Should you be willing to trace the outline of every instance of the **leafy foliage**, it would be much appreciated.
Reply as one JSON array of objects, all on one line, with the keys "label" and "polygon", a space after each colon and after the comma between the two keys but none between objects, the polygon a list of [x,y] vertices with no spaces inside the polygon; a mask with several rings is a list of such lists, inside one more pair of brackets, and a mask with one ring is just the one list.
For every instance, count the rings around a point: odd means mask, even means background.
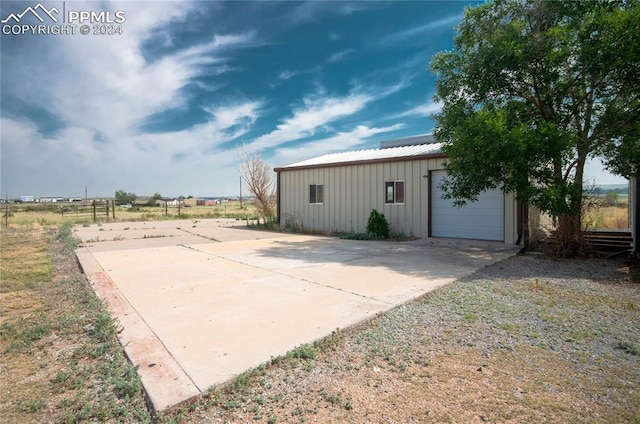
[{"label": "leafy foliage", "polygon": [[137,198],[137,197],[138,196],[131,192],[128,193],[123,190],[117,190],[115,193],[115,203],[118,205],[133,204]]},{"label": "leafy foliage", "polygon": [[147,205],[153,207],[151,206],[156,206],[157,201],[162,200],[163,196],[159,193],[157,192],[147,201]]},{"label": "leafy foliage", "polygon": [[383,213],[379,213],[376,209],[373,209],[368,219],[367,225],[366,229],[367,233],[372,235],[376,238],[385,239],[389,238],[390,234],[390,226]]},{"label": "leafy foliage", "polygon": [[69,221],[65,221],[59,228],[58,232],[58,236],[64,244],[64,251],[66,255],[72,254],[79,247],[80,241],[73,233],[73,223]]},{"label": "leafy foliage", "polygon": [[434,116],[437,122],[435,138],[444,143],[443,151],[451,158],[446,166],[450,176],[442,183],[446,196],[462,203],[475,200],[483,190],[499,188],[516,193],[518,200],[532,204],[556,217],[562,238],[570,244],[580,233],[584,166],[587,158],[601,155],[610,170],[627,177],[637,174],[640,161],[640,129],[637,117],[640,110],[640,19],[639,1],[583,2],[518,2],[498,0],[467,9],[454,41],[455,49],[434,55],[431,66],[437,77],[435,99],[443,104],[442,111]]}]

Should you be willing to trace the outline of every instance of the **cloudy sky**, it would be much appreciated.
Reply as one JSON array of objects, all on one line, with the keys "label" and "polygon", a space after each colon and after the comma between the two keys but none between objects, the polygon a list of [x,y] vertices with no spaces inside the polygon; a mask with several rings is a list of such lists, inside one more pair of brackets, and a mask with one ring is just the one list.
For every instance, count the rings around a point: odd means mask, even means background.
[{"label": "cloudy sky", "polygon": [[[60,16],[71,11],[109,12],[112,20],[116,11],[123,11],[122,34],[102,35],[77,33],[62,35],[1,34],[1,195],[82,196],[87,185],[90,196],[112,196],[118,188],[144,196],[159,192],[166,196],[207,196],[238,195],[240,151],[259,152],[270,165],[277,166],[331,152],[378,147],[379,141],[432,132],[434,123],[429,115],[439,109],[433,102],[434,80],[427,67],[434,52],[452,48],[454,28],[468,2],[336,2],[320,1],[298,2],[215,2],[211,1],[41,2],[48,11],[55,6]],[[0,15],[3,20],[38,2],[1,2]],[[618,183],[620,179],[601,174],[601,167],[593,164],[588,172],[602,183]],[[19,24],[38,23],[32,15],[26,13]]]}]

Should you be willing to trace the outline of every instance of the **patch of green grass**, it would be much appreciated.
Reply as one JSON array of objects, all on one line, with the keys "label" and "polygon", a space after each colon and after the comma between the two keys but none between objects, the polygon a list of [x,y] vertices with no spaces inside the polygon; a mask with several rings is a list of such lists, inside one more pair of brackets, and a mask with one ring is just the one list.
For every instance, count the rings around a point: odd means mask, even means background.
[{"label": "patch of green grass", "polygon": [[372,234],[366,233],[348,232],[342,232],[337,234],[337,235],[340,239],[351,240],[378,240],[381,239],[376,237]]},{"label": "patch of green grass", "polygon": [[230,385],[231,389],[236,390],[241,390],[247,388],[253,378],[263,373],[265,369],[264,365],[259,366],[251,369],[244,372],[237,376],[235,380]]},{"label": "patch of green grass", "polygon": [[334,405],[340,404],[341,403],[341,399],[339,395],[332,393],[329,392],[323,389],[320,393],[323,399],[330,403]]},{"label": "patch of green grass", "polygon": [[30,343],[41,339],[45,337],[50,333],[52,329],[52,325],[48,323],[35,322],[34,324],[26,327],[21,334],[21,338],[28,343]]},{"label": "patch of green grass", "polygon": [[465,312],[463,315],[463,319],[471,323],[475,323],[478,319],[478,317],[476,313],[472,312]]},{"label": "patch of green grass", "polygon": [[628,341],[622,341],[618,343],[618,348],[622,349],[628,353],[636,356],[640,355],[640,347],[636,344],[632,342]]},{"label": "patch of green grass", "polygon": [[306,344],[302,344],[291,351],[286,355],[289,357],[301,359],[308,360],[316,359],[315,358],[317,354],[317,350],[313,346]]},{"label": "patch of green grass", "polygon": [[35,400],[28,400],[23,403],[23,409],[28,412],[33,413],[35,413],[41,411],[46,405],[43,399],[39,399]]},{"label": "patch of green grass", "polygon": [[225,410],[229,410],[236,409],[241,407],[243,403],[239,400],[234,398],[231,398],[222,404],[221,407]]},{"label": "patch of green grass", "polygon": [[130,364],[126,364],[124,372],[120,376],[114,377],[111,380],[119,398],[131,399],[142,391],[142,385],[140,379],[138,378],[137,371],[138,367]]},{"label": "patch of green grass", "polygon": [[81,241],[73,235],[73,223],[69,221],[65,221],[59,228],[58,232],[58,236],[64,244],[64,252],[67,254],[72,254],[78,247]]},{"label": "patch of green grass", "polygon": [[376,240],[401,241],[415,240],[415,237],[406,235],[402,233],[391,233],[387,239],[381,236],[378,236],[372,233],[345,232],[340,232],[335,234],[338,238],[348,240],[359,240],[363,241]]},{"label": "patch of green grass", "polygon": [[520,332],[520,326],[517,324],[511,322],[501,323],[500,327],[508,333],[512,334],[516,334]]}]

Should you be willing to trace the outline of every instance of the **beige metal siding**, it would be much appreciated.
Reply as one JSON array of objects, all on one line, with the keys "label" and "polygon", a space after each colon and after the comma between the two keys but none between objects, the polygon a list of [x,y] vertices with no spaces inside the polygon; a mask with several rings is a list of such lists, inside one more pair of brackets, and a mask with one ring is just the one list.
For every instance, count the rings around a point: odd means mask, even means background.
[{"label": "beige metal siding", "polygon": [[[367,220],[371,211],[375,209],[385,214],[391,225],[392,231],[424,238],[428,237],[428,175],[430,170],[444,169],[444,160],[440,158],[390,162],[371,163],[288,170],[280,169],[280,216],[282,225],[296,226],[308,230],[329,232],[365,232]],[[515,199],[513,195],[507,194],[505,198],[505,242],[512,243],[517,239]],[[385,182],[403,180],[405,184],[405,204],[385,204]],[[324,203],[311,205],[309,201],[309,184],[324,184]]]},{"label": "beige metal siding", "polygon": [[[309,230],[355,232],[364,232],[369,214],[374,209],[384,213],[392,227],[392,231],[423,237],[427,237],[427,193],[426,182],[422,175],[426,175],[429,169],[438,163],[434,158],[429,160],[379,163],[320,168],[285,170],[280,171],[281,192],[280,196],[281,220],[283,225],[295,225]],[[405,204],[385,205],[384,188],[385,182],[401,180],[405,182]],[[315,205],[309,204],[309,184],[324,184],[324,203]]]}]

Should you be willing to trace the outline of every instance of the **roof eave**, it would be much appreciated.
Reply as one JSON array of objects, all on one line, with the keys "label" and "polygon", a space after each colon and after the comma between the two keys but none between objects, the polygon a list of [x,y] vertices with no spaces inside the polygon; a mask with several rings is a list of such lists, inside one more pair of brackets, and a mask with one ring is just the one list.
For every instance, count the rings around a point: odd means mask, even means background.
[{"label": "roof eave", "polygon": [[286,166],[273,168],[275,172],[295,170],[336,167],[345,166],[359,165],[392,162],[400,162],[421,160],[428,159],[439,159],[448,157],[443,153],[431,153],[429,154],[423,154],[419,155],[385,158],[339,162],[318,164],[294,166]]}]

